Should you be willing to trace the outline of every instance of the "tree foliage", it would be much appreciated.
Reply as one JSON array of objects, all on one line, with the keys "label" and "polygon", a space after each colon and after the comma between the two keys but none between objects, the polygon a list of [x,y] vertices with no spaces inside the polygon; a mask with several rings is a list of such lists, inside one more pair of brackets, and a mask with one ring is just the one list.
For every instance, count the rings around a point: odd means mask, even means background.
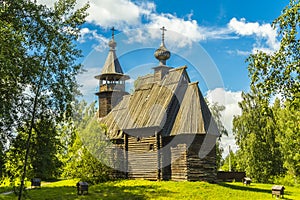
[{"label": "tree foliage", "polygon": [[282,153],[283,166],[286,170],[286,175],[293,177],[295,183],[296,182],[300,180],[300,151],[299,153],[300,145],[300,123],[299,125],[300,117],[300,113],[298,109],[300,105],[299,98],[297,103],[294,100],[293,105],[297,104],[298,106],[294,106],[288,105],[292,102],[286,100],[285,105],[281,106],[278,98],[274,104],[273,108],[275,115],[276,123],[278,127],[278,131],[276,140],[280,143],[280,149]]},{"label": "tree foliage", "polygon": [[247,175],[260,182],[269,182],[273,176],[279,175],[283,172],[281,156],[281,153],[279,149],[279,144],[276,140],[277,127],[272,109],[268,105],[268,101],[261,97],[254,94],[242,94],[243,101],[239,103],[242,110],[242,115],[234,117],[233,124],[236,142],[240,149],[240,165],[242,169],[246,171]]},{"label": "tree foliage", "polygon": [[216,143],[216,163],[218,170],[221,166],[222,160],[222,154],[224,150],[221,146],[220,143],[222,136],[228,136],[228,132],[224,126],[222,120],[221,121],[222,117],[221,111],[222,113],[225,109],[225,106],[221,105],[220,105],[216,102],[211,103],[211,105],[208,101],[208,105],[212,114],[213,117],[217,125],[220,135]]},{"label": "tree foliage", "polygon": [[[251,91],[247,94],[243,94],[243,100],[240,104],[242,111],[242,115],[234,118],[234,131],[237,142],[240,148],[239,153],[239,166],[246,171],[248,175],[259,181],[266,182],[272,181],[273,176],[292,176],[295,184],[299,178],[299,165],[300,161],[299,150],[299,131],[300,85],[299,81],[300,77],[300,43],[299,39],[300,21],[300,13],[299,15],[300,4],[299,0],[290,0],[290,2],[279,17],[273,22],[273,26],[278,32],[278,36],[280,43],[279,49],[272,53],[257,52],[249,56],[247,60],[248,64],[249,75],[251,79]],[[283,98],[275,101],[274,105],[270,105],[270,99],[279,94]]]},{"label": "tree foliage", "polygon": [[[300,118],[300,112],[296,108],[300,105],[296,106],[290,106],[291,101],[286,101],[282,104],[279,99],[276,99],[274,104],[271,107],[266,99],[257,97],[257,95],[243,94],[243,100],[240,104],[242,111],[242,115],[234,117],[234,133],[238,144],[240,148],[235,156],[237,157],[237,168],[240,170],[245,170],[248,176],[250,176],[259,181],[266,182],[271,182],[281,177],[280,180],[289,179],[286,183],[291,185],[299,183],[300,175],[300,155],[299,151],[300,147],[300,130],[299,122]],[[293,101],[293,105],[297,102]]]},{"label": "tree foliage", "polygon": [[[0,107],[3,111],[3,115],[1,115],[1,130],[5,130],[13,125],[16,131],[25,126],[24,130],[27,135],[25,147],[24,170],[21,182],[21,189],[24,182],[30,149],[31,136],[39,121],[57,122],[63,119],[63,115],[70,115],[70,104],[74,99],[74,95],[78,93],[75,76],[80,72],[81,66],[76,59],[81,56],[81,52],[74,43],[78,38],[80,34],[80,27],[85,21],[87,5],[75,11],[76,0],[60,0],[55,3],[53,8],[49,8],[43,5],[38,5],[31,1],[24,0],[8,1],[3,0],[2,4],[0,17],[1,21],[5,26],[0,30],[5,34],[1,41],[0,46],[6,46],[8,50],[1,49],[1,65],[5,66],[1,78],[1,84],[3,84],[0,97],[6,91],[12,91],[17,93],[8,95],[5,99],[0,99],[6,107]],[[11,44],[19,44],[20,47],[14,47],[17,45],[7,46],[4,39],[13,35]],[[15,58],[11,63],[8,54],[15,52]],[[9,132],[1,132],[1,137],[6,137]],[[21,198],[22,188],[19,197]],[[9,66],[14,66],[10,70]]]},{"label": "tree foliage", "polygon": [[88,106],[87,106],[86,102],[82,102],[77,106],[79,112],[73,117],[74,121],[73,123],[76,124],[76,129],[74,129],[74,142],[69,145],[68,152],[66,155],[65,164],[63,172],[63,176],[67,178],[76,178],[93,183],[101,182],[109,179],[112,170],[109,166],[110,156],[108,151],[110,147],[110,144],[105,136],[105,127],[100,124],[97,119],[95,114],[96,114],[95,102]]},{"label": "tree foliage", "polygon": [[[30,145],[31,147],[30,152],[30,156],[28,160],[28,171],[27,176],[30,178],[38,177],[43,180],[47,180],[55,178],[59,175],[59,169],[62,164],[58,158],[57,154],[60,143],[56,133],[56,128],[53,122],[42,120],[44,121],[39,120],[35,127],[31,138]],[[25,154],[24,146],[26,146],[27,134],[26,127],[24,127],[24,130],[20,130],[16,138],[11,141],[10,149],[6,153],[6,158],[7,158],[5,163],[7,176],[11,178],[16,177],[21,177],[22,172],[23,168],[23,162]]]},{"label": "tree foliage", "polygon": [[230,150],[229,153],[224,160],[222,164],[221,169],[223,171],[233,171],[233,172],[237,171],[241,171],[238,165],[238,152],[234,153],[234,152]]},{"label": "tree foliage", "polygon": [[273,27],[278,29],[278,35],[280,39],[280,46],[278,50],[273,53],[269,54],[262,52],[258,52],[249,56],[247,60],[249,73],[251,80],[251,85],[256,87],[263,94],[268,98],[272,95],[281,94],[288,99],[300,98],[300,63],[299,65],[300,57],[300,39],[299,35],[300,21],[300,13],[299,15],[300,4],[299,0],[290,0],[289,4],[283,11],[281,15],[273,23]]},{"label": "tree foliage", "polygon": [[13,6],[9,6],[3,2],[0,5],[0,95],[0,138],[2,143],[6,143],[6,142],[10,137],[12,133],[12,128],[19,117],[17,113],[19,112],[18,102],[22,100],[22,91],[24,91],[26,86],[26,80],[24,77],[24,71],[27,71],[28,67],[27,63],[26,56],[26,48],[22,45],[25,40],[24,36],[20,27],[21,25],[21,19],[16,16],[15,15]]}]

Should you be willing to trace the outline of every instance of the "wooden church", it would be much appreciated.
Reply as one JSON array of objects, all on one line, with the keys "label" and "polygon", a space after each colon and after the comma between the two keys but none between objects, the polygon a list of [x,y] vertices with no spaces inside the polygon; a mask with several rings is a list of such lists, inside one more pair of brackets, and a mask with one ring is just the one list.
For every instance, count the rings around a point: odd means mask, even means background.
[{"label": "wooden church", "polygon": [[124,172],[123,177],[133,179],[162,180],[172,180],[203,181],[214,182],[216,179],[216,140],[219,136],[219,132],[216,124],[198,86],[198,82],[190,82],[185,66],[174,68],[166,65],[166,61],[170,58],[171,53],[167,49],[164,42],[164,34],[165,30],[163,26],[162,31],[162,41],[160,47],[154,52],[154,56],[159,60],[159,65],[153,68],[153,74],[138,78],[134,91],[131,95],[125,91],[125,81],[129,79],[129,76],[124,74],[121,66],[116,55],[116,43],[114,39],[114,29],[109,45],[110,49],[105,63],[102,69],[101,74],[95,77],[99,80],[99,90],[96,94],[99,100],[99,108],[98,115],[100,122],[106,125],[108,137],[120,151],[114,159],[118,160],[118,170]]}]

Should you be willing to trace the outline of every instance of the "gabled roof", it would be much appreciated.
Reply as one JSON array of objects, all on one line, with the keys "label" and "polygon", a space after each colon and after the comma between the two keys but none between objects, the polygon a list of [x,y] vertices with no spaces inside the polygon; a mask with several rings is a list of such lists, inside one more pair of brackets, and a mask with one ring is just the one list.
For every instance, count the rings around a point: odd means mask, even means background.
[{"label": "gabled roof", "polygon": [[211,134],[219,137],[219,132],[216,124],[206,103],[200,90],[199,91],[198,82],[193,82],[195,83],[190,83],[187,89],[183,99],[171,132],[171,135],[188,134]]},{"label": "gabled roof", "polygon": [[219,132],[217,126],[205,101],[200,91],[197,83],[189,83],[190,81],[186,71],[186,66],[178,68],[171,69],[167,75],[159,82],[153,82],[153,77],[148,75],[146,77],[142,78],[133,94],[124,96],[121,102],[105,117],[100,122],[107,125],[108,130],[107,134],[109,138],[114,139],[121,138],[123,134],[123,131],[131,135],[136,135],[140,137],[144,137],[152,135],[156,132],[161,132],[163,136],[186,134],[211,134],[215,136],[219,136]]},{"label": "gabled roof", "polygon": [[168,111],[169,113],[169,108],[180,84],[185,82],[186,86],[189,80],[182,78],[187,77],[185,69],[187,68],[185,66],[183,67],[170,70],[168,76],[167,74],[161,82],[149,82],[147,81],[136,89],[132,95],[128,95],[124,96],[122,101],[105,117],[100,121],[107,125],[108,131],[108,136],[111,138],[120,138],[122,135],[122,130],[126,130],[126,132],[133,132],[137,129],[144,130],[161,130],[165,125]]}]

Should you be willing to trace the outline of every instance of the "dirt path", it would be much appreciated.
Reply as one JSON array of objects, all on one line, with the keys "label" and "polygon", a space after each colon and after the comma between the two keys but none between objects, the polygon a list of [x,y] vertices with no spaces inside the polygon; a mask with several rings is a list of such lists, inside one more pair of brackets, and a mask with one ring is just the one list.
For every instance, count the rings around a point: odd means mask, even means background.
[{"label": "dirt path", "polygon": [[[1,193],[0,194],[1,195],[8,195],[13,193],[15,191],[9,191]],[[45,182],[40,185],[42,186],[47,185],[52,183],[50,182]],[[30,187],[29,187],[27,188],[26,189],[26,190],[30,189],[34,189]]]},{"label": "dirt path", "polygon": [[9,192],[0,193],[0,195],[8,195],[13,193],[13,191],[7,191]]}]

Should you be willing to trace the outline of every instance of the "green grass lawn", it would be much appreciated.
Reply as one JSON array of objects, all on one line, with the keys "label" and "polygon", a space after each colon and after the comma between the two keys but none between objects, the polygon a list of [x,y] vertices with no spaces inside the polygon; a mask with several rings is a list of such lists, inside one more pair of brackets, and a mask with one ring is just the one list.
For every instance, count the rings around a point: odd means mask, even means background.
[{"label": "green grass lawn", "polygon": [[[77,195],[77,191],[75,185],[78,180],[66,180],[49,183],[43,183],[41,189],[33,189],[25,191],[28,199],[39,200],[48,200],[53,199],[57,200],[62,199],[85,199],[89,200],[102,199],[121,200],[128,199],[132,200],[137,199],[174,199],[178,200],[185,199],[189,200],[193,199],[214,200],[251,199],[255,200],[260,199],[264,200],[273,199],[271,193],[272,184],[258,184],[254,183],[249,186],[245,186],[241,183],[229,183],[211,184],[203,182],[183,182],[163,181],[159,182],[140,180],[126,180],[110,182],[89,186],[89,193],[85,195]],[[286,187],[285,194],[285,199],[300,199],[300,188],[292,187]],[[0,195],[0,199],[18,199],[13,193],[9,195]]]}]

